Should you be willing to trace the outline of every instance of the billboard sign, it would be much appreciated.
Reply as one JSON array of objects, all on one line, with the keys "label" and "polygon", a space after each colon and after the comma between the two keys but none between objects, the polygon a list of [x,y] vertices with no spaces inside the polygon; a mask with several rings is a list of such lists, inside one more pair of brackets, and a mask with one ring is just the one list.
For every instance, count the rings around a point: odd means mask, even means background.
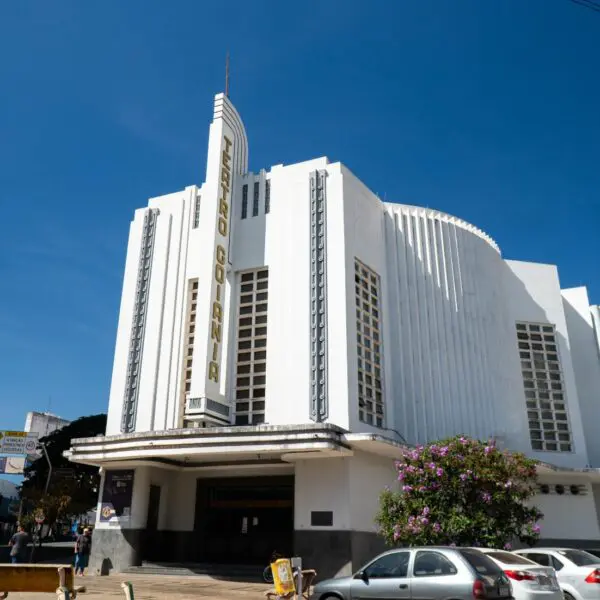
[{"label": "billboard sign", "polygon": [[30,464],[28,460],[24,457],[16,456],[10,456],[6,457],[0,457],[0,474],[21,475],[24,473],[24,469]]},{"label": "billboard sign", "polygon": [[21,431],[0,431],[0,454],[23,455],[35,455],[38,443],[38,434]]},{"label": "billboard sign", "polygon": [[131,506],[134,477],[134,470],[108,470],[105,474],[102,496],[100,522],[112,524],[122,524],[130,519],[131,513]]}]

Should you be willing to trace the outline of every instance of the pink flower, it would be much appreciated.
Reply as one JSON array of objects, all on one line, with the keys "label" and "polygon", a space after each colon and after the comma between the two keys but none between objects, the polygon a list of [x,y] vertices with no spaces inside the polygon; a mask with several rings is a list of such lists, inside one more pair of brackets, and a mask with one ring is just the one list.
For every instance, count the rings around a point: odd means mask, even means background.
[{"label": "pink flower", "polygon": [[504,544],[504,549],[506,550],[510,550],[512,549],[512,545],[508,542]]},{"label": "pink flower", "polygon": [[439,467],[436,471],[436,475],[439,477],[443,476],[444,472],[443,468]]}]

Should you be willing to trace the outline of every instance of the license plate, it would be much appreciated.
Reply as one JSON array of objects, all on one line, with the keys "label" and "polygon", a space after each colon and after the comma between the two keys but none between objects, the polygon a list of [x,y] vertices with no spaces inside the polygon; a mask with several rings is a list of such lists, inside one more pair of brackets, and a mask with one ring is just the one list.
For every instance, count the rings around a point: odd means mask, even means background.
[{"label": "license plate", "polygon": [[501,597],[509,597],[510,595],[510,587],[505,585],[499,585],[498,588],[498,596]]}]

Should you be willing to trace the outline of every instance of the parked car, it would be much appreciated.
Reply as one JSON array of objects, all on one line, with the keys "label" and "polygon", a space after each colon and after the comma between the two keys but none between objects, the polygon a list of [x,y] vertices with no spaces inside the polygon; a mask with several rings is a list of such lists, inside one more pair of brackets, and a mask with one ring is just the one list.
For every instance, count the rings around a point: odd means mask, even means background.
[{"label": "parked car", "polygon": [[511,581],[512,589],[515,600],[563,600],[563,593],[558,582],[554,568],[547,566],[542,566],[522,556],[504,550],[486,549],[481,548],[480,551],[500,566]]},{"label": "parked car", "polygon": [[563,548],[535,548],[513,551],[517,555],[525,557],[543,566],[555,568],[557,578],[566,600],[600,600],[600,558],[582,550]]},{"label": "parked car", "polygon": [[326,580],[315,585],[311,600],[348,600],[391,599],[410,600],[414,599],[443,600],[501,600],[512,599],[512,588],[508,578],[497,564],[476,549],[444,547],[412,547],[391,550],[378,556],[368,563],[353,576]]}]

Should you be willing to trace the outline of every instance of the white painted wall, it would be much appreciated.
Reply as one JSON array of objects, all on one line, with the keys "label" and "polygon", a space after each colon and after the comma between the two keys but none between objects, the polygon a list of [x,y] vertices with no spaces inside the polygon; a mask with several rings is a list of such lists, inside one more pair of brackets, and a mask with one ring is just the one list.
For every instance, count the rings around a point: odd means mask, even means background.
[{"label": "white painted wall", "polygon": [[398,485],[397,472],[394,466],[394,460],[362,452],[358,452],[350,459],[349,480],[349,493],[351,520],[351,529],[359,531],[378,531],[374,520],[379,508],[379,498],[382,491],[387,487],[396,489]]},{"label": "white painted wall", "polygon": [[[350,480],[349,473],[351,457],[342,458],[308,459],[295,462],[294,529],[299,530],[348,530],[352,528],[350,504]],[[333,527],[311,526],[311,515],[312,511],[333,511]]]},{"label": "white painted wall", "polygon": [[271,169],[271,211],[267,218],[265,248],[266,263],[269,269],[269,300],[267,353],[266,422],[272,424],[309,423],[310,397],[310,199],[309,176],[312,171],[326,168],[327,160],[323,158],[286,167],[278,166]]},{"label": "white painted wall", "polygon": [[570,341],[571,353],[580,408],[587,449],[589,464],[593,467],[600,467],[600,437],[597,432],[597,424],[600,418],[600,357],[596,343],[596,339],[587,291],[585,287],[562,290],[564,312]]},{"label": "white painted wall", "polygon": [[[392,460],[360,452],[356,452],[353,456],[341,458],[308,459],[295,462],[295,530],[336,530],[377,531],[374,521],[379,505],[379,496],[386,486],[394,487],[397,483],[397,477]],[[311,511],[333,511],[333,527],[319,527],[311,526]]]},{"label": "white painted wall", "polygon": [[540,538],[545,539],[588,540],[599,539],[600,533],[596,508],[591,486],[584,477],[580,479],[570,478],[566,482],[553,478],[540,478],[539,483],[547,483],[552,486],[558,483],[566,484],[585,485],[588,494],[574,496],[570,495],[538,494],[533,498],[531,504],[537,506],[544,516],[540,523],[541,529]]},{"label": "white painted wall", "polygon": [[[534,452],[528,449],[528,454],[541,460],[565,467],[583,467],[588,463],[587,452],[571,354],[571,348],[558,276],[557,268],[553,265],[547,265],[515,261],[506,261],[511,275],[507,279],[508,292],[507,297],[509,304],[513,329],[515,321],[524,321],[538,323],[550,323],[555,325],[560,362],[562,367],[566,401],[572,433],[574,452]],[[516,350],[517,342],[515,333],[514,344]],[[523,418],[526,423],[525,412]]]}]

